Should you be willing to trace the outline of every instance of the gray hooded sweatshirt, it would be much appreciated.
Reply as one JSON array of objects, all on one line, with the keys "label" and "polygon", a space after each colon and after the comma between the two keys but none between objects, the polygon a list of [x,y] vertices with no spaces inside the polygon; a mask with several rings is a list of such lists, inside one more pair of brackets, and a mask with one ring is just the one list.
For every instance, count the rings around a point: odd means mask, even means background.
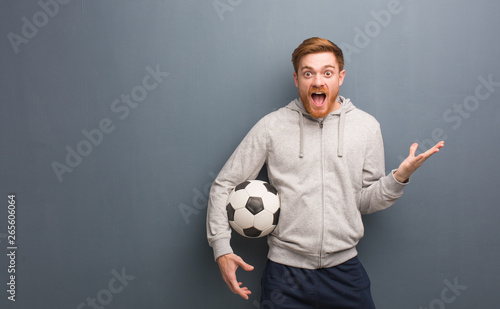
[{"label": "gray hooded sweatshirt", "polygon": [[230,245],[231,230],[226,212],[226,204],[231,190],[241,182],[256,177],[265,163],[267,167],[269,180],[279,193],[282,201],[278,226],[268,237],[269,250],[268,257],[272,261],[291,266],[309,269],[333,267],[357,256],[356,246],[364,233],[361,215],[375,212],[389,207],[402,195],[405,184],[398,182],[391,173],[385,176],[384,151],[380,126],[374,117],[354,106],[349,100],[339,96],[340,108],[321,119],[312,118],[307,112],[298,98],[284,107],[263,117],[249,132],[223,167],[211,187],[207,216],[207,236],[215,258],[233,252]]}]

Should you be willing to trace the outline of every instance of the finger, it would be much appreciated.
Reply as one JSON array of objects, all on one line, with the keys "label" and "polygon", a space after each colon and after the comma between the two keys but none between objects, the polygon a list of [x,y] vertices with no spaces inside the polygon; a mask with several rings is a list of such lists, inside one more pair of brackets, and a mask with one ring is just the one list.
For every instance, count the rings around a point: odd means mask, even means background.
[{"label": "finger", "polygon": [[229,282],[229,284],[228,284],[232,292],[246,299],[248,299],[247,295],[245,292],[244,288],[240,288],[241,282],[238,282],[236,280]]},{"label": "finger", "polygon": [[415,155],[415,153],[418,147],[418,143],[413,143],[410,147],[410,151],[409,153],[410,157],[414,157]]},{"label": "finger", "polygon": [[254,268],[255,267],[243,261],[243,259],[239,259],[237,262],[237,263],[240,267],[246,271],[252,271]]},{"label": "finger", "polygon": [[[238,285],[242,288],[239,288],[240,292],[241,292],[245,295],[249,295],[253,293],[246,287],[241,287],[242,283],[243,282],[238,282]],[[243,297],[241,293],[236,293],[238,294]],[[248,299],[247,297],[246,299]]]},{"label": "finger", "polygon": [[443,147],[444,147],[444,141],[442,141],[438,143],[433,147],[436,149],[437,149],[436,152]]},{"label": "finger", "polygon": [[443,147],[444,145],[444,141],[441,141],[439,142],[430,149],[428,150],[432,150],[436,151]]},{"label": "finger", "polygon": [[247,300],[249,299],[249,296],[251,293],[248,289],[244,290],[243,289],[239,289],[238,293],[235,294],[237,294],[243,298]]},{"label": "finger", "polygon": [[240,289],[246,294],[247,295],[249,295],[253,293],[246,287],[244,287]]},{"label": "finger", "polygon": [[440,148],[442,148],[444,145],[444,141],[438,142],[435,146],[428,150],[424,153],[426,159],[432,155],[438,152],[439,152]]}]

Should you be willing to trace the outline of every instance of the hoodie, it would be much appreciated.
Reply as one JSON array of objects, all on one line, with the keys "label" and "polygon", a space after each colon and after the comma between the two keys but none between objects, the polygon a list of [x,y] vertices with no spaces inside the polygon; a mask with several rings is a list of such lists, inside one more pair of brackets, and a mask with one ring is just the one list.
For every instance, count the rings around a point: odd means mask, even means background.
[{"label": "hoodie", "polygon": [[311,117],[298,98],[284,107],[263,117],[248,133],[221,170],[211,187],[207,214],[207,237],[215,258],[233,252],[230,245],[231,230],[226,213],[226,203],[231,190],[240,183],[249,179],[255,179],[262,167],[266,164],[270,183],[278,190],[281,200],[280,218],[277,227],[268,237],[269,250],[268,258],[275,262],[295,267],[314,269],[336,266],[356,256],[356,245],[365,233],[361,216],[388,208],[402,195],[405,184],[398,182],[391,173],[385,175],[384,150],[380,126],[374,117],[354,106],[349,99],[339,96],[340,108],[321,119]]}]

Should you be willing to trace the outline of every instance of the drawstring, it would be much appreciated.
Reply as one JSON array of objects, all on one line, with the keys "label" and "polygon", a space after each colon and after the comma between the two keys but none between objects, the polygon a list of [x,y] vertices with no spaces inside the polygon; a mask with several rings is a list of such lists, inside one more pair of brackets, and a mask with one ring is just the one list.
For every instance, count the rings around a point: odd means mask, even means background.
[{"label": "drawstring", "polygon": [[300,135],[299,158],[303,158],[304,154],[304,150],[303,131],[303,114],[301,111],[297,111],[299,112],[299,119]]},{"label": "drawstring", "polygon": [[[345,109],[341,109],[339,120],[338,135],[338,139],[337,156],[339,157],[343,157],[344,139],[344,131],[345,113]],[[303,119],[303,115],[302,111],[298,110],[299,116],[300,137],[299,152],[299,158],[303,158],[304,156],[304,136],[303,129],[304,131]]]},{"label": "drawstring", "polygon": [[337,153],[338,157],[342,157],[343,156],[343,152],[344,132],[344,127],[345,115],[345,111],[344,107],[341,111],[340,115],[338,133],[338,146]]}]

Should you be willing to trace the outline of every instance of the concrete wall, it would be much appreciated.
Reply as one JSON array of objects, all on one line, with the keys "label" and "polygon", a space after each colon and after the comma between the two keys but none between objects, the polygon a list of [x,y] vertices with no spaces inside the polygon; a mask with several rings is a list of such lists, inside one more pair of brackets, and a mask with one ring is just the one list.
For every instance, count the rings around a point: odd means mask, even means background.
[{"label": "concrete wall", "polygon": [[[23,1],[8,0],[0,2],[0,168],[1,209],[0,214],[0,281],[4,288],[0,298],[1,308],[258,308],[260,274],[266,258],[266,240],[250,240],[234,235],[234,250],[257,268],[253,272],[237,274],[254,293],[248,302],[232,294],[223,282],[205,237],[206,198],[210,183],[244,135],[260,117],[288,103],[298,95],[292,79],[291,52],[305,37],[324,36],[344,48],[347,76],[340,93],[379,120],[384,135],[387,171],[398,166],[413,141],[423,144],[419,151],[444,138],[446,147],[415,174],[404,195],[391,209],[365,217],[366,235],[359,246],[360,256],[371,278],[377,308],[496,308],[500,273],[498,229],[500,191],[497,187],[500,122],[499,2],[491,0],[272,1],[216,0],[203,1],[59,0]],[[15,244],[9,244],[9,207],[15,210]],[[8,299],[10,286],[10,275],[15,275],[15,302]]]}]

